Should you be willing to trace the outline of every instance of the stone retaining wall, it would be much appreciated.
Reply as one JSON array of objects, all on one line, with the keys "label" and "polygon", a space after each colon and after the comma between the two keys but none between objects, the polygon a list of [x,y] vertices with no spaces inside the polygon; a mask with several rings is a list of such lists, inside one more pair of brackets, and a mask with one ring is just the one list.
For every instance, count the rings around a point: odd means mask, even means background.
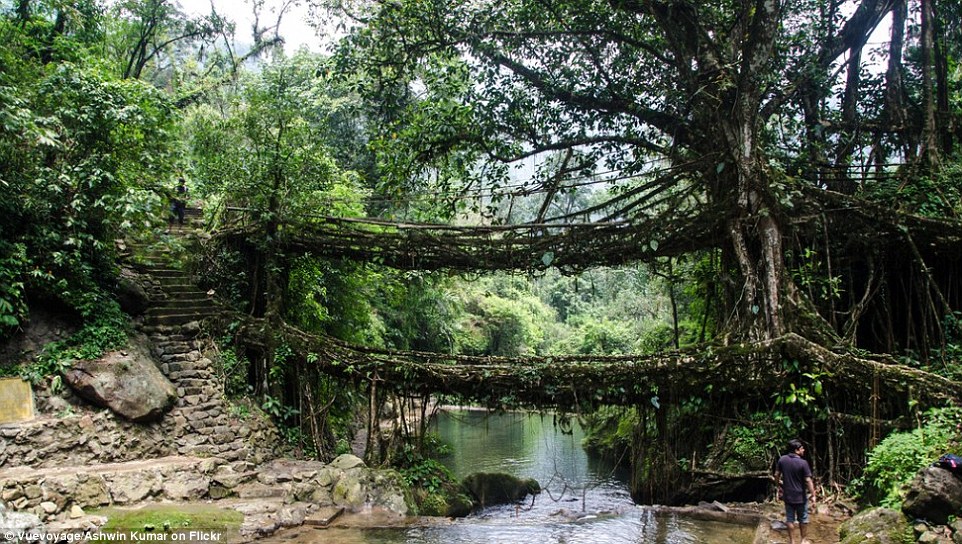
[{"label": "stone retaining wall", "polygon": [[22,466],[35,467],[80,466],[92,463],[108,463],[155,458],[173,455],[216,456],[229,461],[241,460],[259,463],[274,457],[280,440],[273,424],[257,410],[243,417],[231,413],[231,405],[225,400],[222,387],[216,375],[214,362],[203,353],[206,343],[196,337],[199,327],[196,323],[154,332],[149,341],[155,361],[177,390],[177,405],[157,423],[132,423],[105,409],[93,407],[66,389],[53,395],[48,387],[35,388],[36,405],[40,416],[32,421],[0,427],[0,468]]},{"label": "stone retaining wall", "polygon": [[177,453],[171,440],[165,437],[161,424],[137,424],[125,421],[106,410],[99,410],[61,417],[48,415],[19,425],[0,427],[0,468],[24,466],[30,467],[81,466],[97,463],[108,463],[167,456]]}]

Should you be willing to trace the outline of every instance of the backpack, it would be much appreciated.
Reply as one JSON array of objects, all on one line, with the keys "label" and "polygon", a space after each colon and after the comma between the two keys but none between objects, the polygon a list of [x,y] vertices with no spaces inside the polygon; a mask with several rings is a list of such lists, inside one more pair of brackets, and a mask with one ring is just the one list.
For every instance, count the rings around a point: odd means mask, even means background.
[{"label": "backpack", "polygon": [[951,453],[942,455],[934,465],[949,471],[956,475],[962,476],[962,457]]}]

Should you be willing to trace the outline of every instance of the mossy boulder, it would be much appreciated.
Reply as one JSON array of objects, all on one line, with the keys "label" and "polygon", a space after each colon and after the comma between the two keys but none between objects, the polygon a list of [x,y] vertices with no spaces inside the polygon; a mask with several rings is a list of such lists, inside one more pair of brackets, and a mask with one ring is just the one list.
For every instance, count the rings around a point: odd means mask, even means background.
[{"label": "mossy boulder", "polygon": [[860,513],[843,523],[839,528],[840,544],[909,544],[915,542],[913,530],[906,517],[899,511],[883,508],[874,508]]},{"label": "mossy boulder", "polygon": [[540,484],[535,479],[522,479],[509,474],[499,473],[474,473],[465,478],[462,483],[464,487],[474,498],[481,507],[511,503],[521,500],[529,494],[537,494],[541,492]]},{"label": "mossy boulder", "polygon": [[425,516],[462,517],[467,516],[477,506],[462,486],[446,484],[439,490],[434,492],[420,491],[417,500],[419,507],[419,514]]}]

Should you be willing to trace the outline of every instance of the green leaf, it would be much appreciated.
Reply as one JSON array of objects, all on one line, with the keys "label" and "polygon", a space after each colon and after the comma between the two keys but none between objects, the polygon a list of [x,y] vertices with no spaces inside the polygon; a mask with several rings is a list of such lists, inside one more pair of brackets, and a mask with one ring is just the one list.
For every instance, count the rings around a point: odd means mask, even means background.
[{"label": "green leaf", "polygon": [[541,259],[542,263],[546,266],[550,266],[553,261],[555,256],[553,252],[547,251],[542,255]]},{"label": "green leaf", "polygon": [[19,326],[20,322],[15,316],[11,315],[0,315],[0,324],[13,327]]}]

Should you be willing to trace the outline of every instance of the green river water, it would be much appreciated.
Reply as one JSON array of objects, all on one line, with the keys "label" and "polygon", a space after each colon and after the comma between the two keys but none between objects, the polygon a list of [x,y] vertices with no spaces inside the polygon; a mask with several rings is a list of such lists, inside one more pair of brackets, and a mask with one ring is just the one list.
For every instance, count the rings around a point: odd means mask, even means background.
[{"label": "green river water", "polygon": [[486,508],[466,518],[434,525],[387,529],[302,529],[280,538],[272,537],[271,542],[351,544],[568,544],[593,543],[672,544],[700,543],[707,544],[751,543],[754,533],[753,527],[690,520],[675,516],[656,516],[651,511],[632,504],[627,485],[627,474],[607,462],[589,456],[581,447],[583,433],[578,424],[559,428],[552,416],[523,413],[488,414],[480,411],[443,411],[437,422],[437,429],[442,439],[453,447],[454,453],[444,461],[459,478],[473,472],[505,472],[538,480],[545,491],[521,504]]}]

